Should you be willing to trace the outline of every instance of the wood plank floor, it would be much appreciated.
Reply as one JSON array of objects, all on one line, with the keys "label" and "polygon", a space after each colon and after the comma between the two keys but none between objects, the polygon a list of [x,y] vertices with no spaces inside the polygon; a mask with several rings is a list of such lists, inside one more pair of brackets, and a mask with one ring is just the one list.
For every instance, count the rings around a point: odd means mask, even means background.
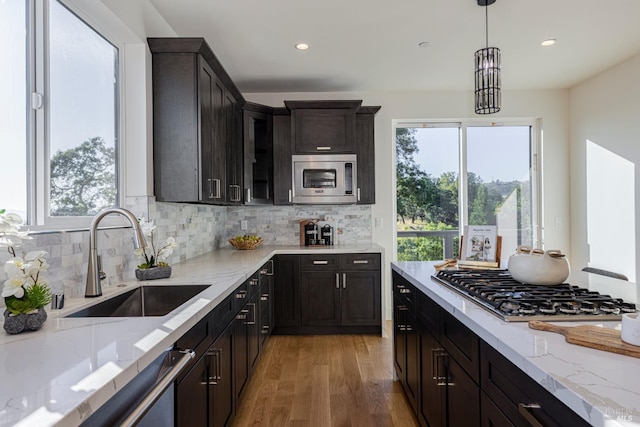
[{"label": "wood plank floor", "polygon": [[308,426],[312,427],[343,426],[394,426],[411,427],[417,425],[399,382],[393,380],[392,339],[369,335],[276,336],[271,337],[244,395],[234,422],[234,427],[255,426]]}]

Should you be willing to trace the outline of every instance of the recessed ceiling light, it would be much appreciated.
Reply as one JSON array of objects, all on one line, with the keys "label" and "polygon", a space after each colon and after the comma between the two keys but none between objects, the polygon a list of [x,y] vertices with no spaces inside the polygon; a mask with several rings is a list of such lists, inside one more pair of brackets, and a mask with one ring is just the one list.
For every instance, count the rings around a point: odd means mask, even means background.
[{"label": "recessed ceiling light", "polygon": [[430,44],[430,42],[426,41],[422,41],[424,42],[419,42],[418,45],[419,47],[424,48],[428,47]]},{"label": "recessed ceiling light", "polygon": [[543,46],[551,46],[555,44],[556,44],[557,40],[555,39],[548,39],[541,42],[542,47]]},{"label": "recessed ceiling light", "polygon": [[295,48],[299,50],[305,50],[309,49],[309,45],[305,43],[299,43],[295,45]]}]

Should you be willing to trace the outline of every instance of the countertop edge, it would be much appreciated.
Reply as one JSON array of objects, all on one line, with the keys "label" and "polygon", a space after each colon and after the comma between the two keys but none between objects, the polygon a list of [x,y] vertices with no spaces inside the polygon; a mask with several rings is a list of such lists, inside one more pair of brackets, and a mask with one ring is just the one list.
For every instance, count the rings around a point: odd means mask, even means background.
[{"label": "countertop edge", "polygon": [[[599,396],[592,395],[588,397],[581,394],[579,384],[569,384],[553,373],[545,370],[538,362],[545,357],[554,357],[552,353],[533,356],[527,355],[518,350],[518,345],[510,340],[499,337],[509,335],[501,332],[513,327],[521,336],[541,333],[529,329],[527,322],[506,322],[485,310],[479,305],[436,282],[430,277],[435,271],[431,262],[431,271],[426,282],[423,277],[414,277],[411,272],[407,271],[397,262],[391,262],[391,269],[406,279],[471,330],[568,407],[588,422],[597,427],[625,425],[624,418],[619,425],[620,418],[637,416],[636,409],[632,407],[633,413],[618,413],[612,408],[608,408],[598,404]],[[614,354],[566,343],[563,336],[551,333],[544,338],[553,343],[556,348],[566,347],[566,350],[580,355],[584,354],[624,361],[632,364],[639,359]],[[599,322],[614,328],[616,322]],[[583,389],[583,393],[588,394],[589,390]],[[601,404],[607,399],[600,399]]]}]

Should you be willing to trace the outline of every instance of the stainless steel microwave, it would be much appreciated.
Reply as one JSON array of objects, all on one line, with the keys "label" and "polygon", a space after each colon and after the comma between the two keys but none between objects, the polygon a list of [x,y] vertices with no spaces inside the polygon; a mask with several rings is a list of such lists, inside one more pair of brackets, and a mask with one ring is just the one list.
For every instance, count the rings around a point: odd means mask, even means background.
[{"label": "stainless steel microwave", "polygon": [[357,202],[357,156],[353,154],[313,154],[309,155],[292,155],[292,181],[293,187],[291,201],[298,204],[352,204]]}]

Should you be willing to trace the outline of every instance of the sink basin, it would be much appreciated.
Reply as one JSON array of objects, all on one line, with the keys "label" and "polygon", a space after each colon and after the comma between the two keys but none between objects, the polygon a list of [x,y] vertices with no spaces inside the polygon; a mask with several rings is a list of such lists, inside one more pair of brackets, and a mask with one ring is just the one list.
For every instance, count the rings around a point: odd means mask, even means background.
[{"label": "sink basin", "polygon": [[133,317],[162,316],[170,312],[210,286],[211,285],[171,285],[161,286],[145,285],[76,312],[64,317]]}]

